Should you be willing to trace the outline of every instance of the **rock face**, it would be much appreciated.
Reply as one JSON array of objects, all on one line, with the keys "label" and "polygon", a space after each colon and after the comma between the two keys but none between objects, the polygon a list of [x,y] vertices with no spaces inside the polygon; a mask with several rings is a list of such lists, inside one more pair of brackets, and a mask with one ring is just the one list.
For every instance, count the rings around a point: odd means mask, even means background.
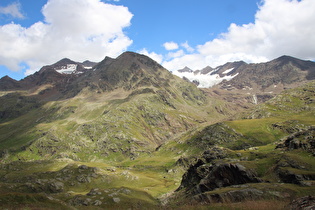
[{"label": "rock face", "polygon": [[251,171],[247,170],[242,164],[222,163],[218,162],[218,164],[212,161],[219,159],[223,159],[225,156],[225,152],[218,148],[214,148],[213,150],[209,150],[204,153],[201,158],[197,160],[195,164],[191,166],[183,176],[182,182],[180,186],[177,190],[178,191],[183,189],[192,195],[202,194],[202,193],[213,190],[217,188],[225,187],[234,185],[238,185],[248,183],[257,183],[262,181]]},{"label": "rock face", "polygon": [[261,180],[255,176],[255,174],[248,170],[243,166],[239,164],[234,164],[222,163],[224,164],[219,164],[211,166],[205,166],[207,165],[199,166],[195,171],[191,170],[186,174],[184,175],[181,187],[184,187],[187,183],[198,182],[191,190],[192,194],[198,194],[213,190],[217,188],[225,187],[233,185],[236,185],[248,183],[254,183],[261,182]]},{"label": "rock face", "polygon": [[249,171],[243,166],[239,164],[228,164],[224,163],[226,164],[221,164],[206,168],[209,172],[200,182],[196,187],[197,191],[200,192],[204,192],[212,190],[218,188],[234,185],[249,183],[254,183],[259,182],[261,181],[257,178],[256,178],[254,174]]}]

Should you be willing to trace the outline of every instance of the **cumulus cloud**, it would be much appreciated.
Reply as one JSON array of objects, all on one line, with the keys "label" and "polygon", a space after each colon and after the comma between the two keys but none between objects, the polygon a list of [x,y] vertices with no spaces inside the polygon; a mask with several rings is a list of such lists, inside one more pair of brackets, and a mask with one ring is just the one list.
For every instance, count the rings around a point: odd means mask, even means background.
[{"label": "cumulus cloud", "polygon": [[174,42],[167,42],[163,44],[164,48],[169,51],[171,50],[175,50],[179,48],[178,44]]},{"label": "cumulus cloud", "polygon": [[194,48],[193,48],[189,45],[187,41],[186,42],[181,44],[181,46],[185,48],[185,50],[189,52],[190,53],[194,52]]},{"label": "cumulus cloud", "polygon": [[[163,65],[173,70],[180,69],[187,65],[191,68],[200,68],[200,64],[206,64],[215,67],[229,61],[242,60],[252,63],[263,62],[284,55],[289,55],[304,59],[315,59],[315,11],[314,13],[315,4],[315,0],[264,0],[259,6],[258,10],[255,15],[255,22],[242,25],[237,25],[233,23],[229,26],[228,31],[219,35],[216,39],[214,39],[196,47],[196,52],[193,54],[186,54],[169,61],[164,61]],[[190,65],[187,61],[187,59],[193,62]]]},{"label": "cumulus cloud", "polygon": [[176,57],[170,60],[164,60],[162,63],[163,66],[167,69],[172,71],[175,70],[181,69],[186,66],[187,66],[195,70],[197,69],[201,69],[210,64],[208,62],[207,64],[205,57],[200,54],[194,53],[196,54],[185,54],[179,57]]},{"label": "cumulus cloud", "polygon": [[185,54],[184,50],[180,49],[181,50],[178,50],[174,52],[169,52],[167,55],[167,59],[171,59],[183,56]]},{"label": "cumulus cloud", "polygon": [[9,69],[17,71],[21,69],[21,64],[24,63],[30,67],[25,74],[29,75],[44,65],[55,62],[62,58],[67,57],[79,61],[83,61],[87,59],[94,61],[99,61],[107,55],[115,57],[124,51],[133,43],[124,33],[123,28],[130,26],[130,21],[133,15],[128,10],[128,8],[104,3],[99,0],[66,0],[49,0],[42,10],[45,20],[37,22],[27,28],[21,26],[13,23],[0,26],[0,64],[8,67]]},{"label": "cumulus cloud", "polygon": [[0,7],[0,15],[3,14],[1,15],[12,16],[10,17],[22,19],[24,18],[24,16],[21,11],[21,7],[20,3],[16,2],[14,3],[13,3],[5,7]]}]

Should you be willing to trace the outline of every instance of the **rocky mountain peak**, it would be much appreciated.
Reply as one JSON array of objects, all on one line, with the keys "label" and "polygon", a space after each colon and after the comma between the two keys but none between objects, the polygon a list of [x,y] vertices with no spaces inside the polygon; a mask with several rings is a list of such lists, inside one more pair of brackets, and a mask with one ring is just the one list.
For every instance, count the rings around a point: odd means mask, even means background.
[{"label": "rocky mountain peak", "polygon": [[16,89],[20,88],[19,82],[6,75],[7,76],[2,77],[0,80],[0,90],[3,90]]},{"label": "rocky mountain peak", "polygon": [[281,56],[277,58],[270,61],[271,62],[285,63],[294,62],[307,62],[307,61],[296,58],[291,56],[286,55],[282,55],[284,56]]},{"label": "rocky mountain peak", "polygon": [[211,72],[212,70],[213,72],[213,68],[209,66],[206,67],[201,70],[200,71],[201,74],[207,74]]},{"label": "rocky mountain peak", "polygon": [[186,66],[182,69],[178,70],[178,72],[185,73],[185,72],[192,73],[193,71],[193,70]]},{"label": "rocky mountain peak", "polygon": [[72,59],[66,58],[64,58],[60,60],[59,61],[51,65],[52,66],[60,66],[70,64],[76,64],[77,62],[70,60]]},{"label": "rocky mountain peak", "polygon": [[93,68],[97,63],[96,62],[92,62],[92,61],[87,60],[83,62],[82,65],[86,68]]},{"label": "rocky mountain peak", "polygon": [[107,87],[104,89],[114,89],[118,87],[121,87],[129,89],[133,87],[144,86],[157,86],[162,83],[168,78],[172,77],[171,73],[155,61],[147,56],[131,52],[126,52],[114,59],[107,57],[102,61],[94,67],[93,75],[90,76],[93,78],[94,83],[102,83],[101,87]]}]

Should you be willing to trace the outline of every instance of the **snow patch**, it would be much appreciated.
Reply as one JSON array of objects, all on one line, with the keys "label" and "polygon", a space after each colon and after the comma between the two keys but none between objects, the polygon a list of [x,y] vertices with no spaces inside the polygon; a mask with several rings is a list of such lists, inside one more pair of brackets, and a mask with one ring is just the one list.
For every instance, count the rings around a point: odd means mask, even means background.
[{"label": "snow patch", "polygon": [[66,66],[62,66],[57,69],[55,69],[58,73],[65,74],[71,74],[75,72],[77,68],[77,64],[67,64]]},{"label": "snow patch", "polygon": [[231,68],[226,70],[221,74],[227,74],[234,70],[234,68]]},{"label": "snow patch", "polygon": [[224,80],[230,80],[234,78],[234,77],[238,75],[238,73],[234,75],[220,77],[220,75],[218,74],[203,74],[199,73],[195,74],[194,72],[184,72],[172,71],[173,74],[182,78],[184,77],[188,79],[188,80],[192,82],[195,81],[199,83],[198,88],[209,88],[223,81]]}]

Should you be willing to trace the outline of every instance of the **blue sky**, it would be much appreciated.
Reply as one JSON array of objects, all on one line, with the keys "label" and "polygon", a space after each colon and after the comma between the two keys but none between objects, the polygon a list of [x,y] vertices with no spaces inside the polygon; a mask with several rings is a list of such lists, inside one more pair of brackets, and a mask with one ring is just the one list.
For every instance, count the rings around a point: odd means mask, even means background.
[{"label": "blue sky", "polygon": [[218,1],[206,0],[69,0],[35,0],[30,5],[30,0],[0,0],[0,77],[7,75],[18,80],[40,69],[43,65],[52,64],[65,57],[81,62],[85,60],[100,61],[106,56],[115,57],[127,50],[143,53],[154,59],[170,70],[175,70],[188,66],[193,69],[200,69],[208,65],[215,67],[229,61],[243,60],[247,62],[262,62],[273,59],[285,54],[304,59],[315,60],[315,29],[314,25],[315,17],[315,0],[222,0]]},{"label": "blue sky", "polygon": [[257,9],[257,1],[253,0],[241,0],[240,3],[234,0],[208,1],[210,0],[166,0],[156,1],[134,0],[122,0],[118,3],[127,6],[134,15],[130,29],[127,30],[128,35],[134,40],[134,45],[130,48],[135,51],[142,48],[146,48],[157,52],[161,52],[163,43],[170,41],[174,41],[178,43],[183,43],[187,41],[190,45],[194,46],[205,42],[215,37],[219,34],[227,30],[228,26],[233,22],[238,24],[242,24],[250,22],[254,20],[254,15]]}]

